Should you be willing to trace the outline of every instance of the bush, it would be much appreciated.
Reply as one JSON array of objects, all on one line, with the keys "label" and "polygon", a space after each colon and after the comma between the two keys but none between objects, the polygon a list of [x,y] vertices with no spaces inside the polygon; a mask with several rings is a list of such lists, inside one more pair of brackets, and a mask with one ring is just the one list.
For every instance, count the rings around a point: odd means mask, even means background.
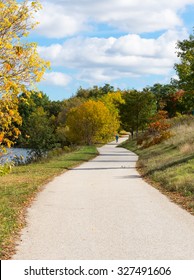
[{"label": "bush", "polygon": [[137,144],[141,146],[142,148],[146,148],[156,144],[158,144],[165,140],[169,139],[172,135],[172,134],[169,130],[169,129],[171,126],[171,125],[167,119],[167,112],[165,111],[158,111],[158,113],[153,117],[152,118],[150,123],[146,132],[142,134],[142,136],[137,139]]},{"label": "bush", "polygon": [[11,172],[12,168],[13,164],[14,166],[13,162],[8,162],[2,165],[0,165],[0,176],[3,176]]}]

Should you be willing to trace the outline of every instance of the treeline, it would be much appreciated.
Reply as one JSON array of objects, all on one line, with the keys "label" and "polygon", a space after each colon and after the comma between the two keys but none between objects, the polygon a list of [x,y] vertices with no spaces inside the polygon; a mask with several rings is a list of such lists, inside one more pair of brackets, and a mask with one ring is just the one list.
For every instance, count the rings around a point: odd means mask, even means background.
[{"label": "treeline", "polygon": [[50,101],[47,95],[42,92],[32,92],[27,95],[22,93],[19,97],[18,110],[22,120],[22,125],[18,127],[21,132],[15,142],[17,146],[29,148],[35,150],[40,155],[46,151],[58,147],[62,147],[70,145],[85,144],[89,145],[97,142],[109,140],[118,131],[120,126],[119,115],[119,107],[122,102],[123,104],[122,93],[119,91],[115,91],[113,87],[107,84],[103,87],[98,87],[96,86],[90,89],[84,89],[80,88],[75,95],[75,96],[63,101]]},{"label": "treeline", "polygon": [[[139,132],[145,132],[143,137],[147,137],[147,132],[155,137],[150,143],[154,143],[168,136],[166,132],[168,125],[166,120],[175,116],[194,113],[194,75],[193,71],[194,67],[194,37],[192,34],[188,39],[177,43],[178,52],[177,53],[180,59],[180,63],[175,65],[175,69],[180,80],[172,80],[170,84],[155,84],[140,91],[134,89],[128,90],[115,89],[112,85],[106,84],[100,87],[96,86],[86,89],[80,87],[72,97],[66,100],[60,101],[50,101],[47,95],[41,92],[26,92],[18,96],[17,104],[12,101],[13,109],[9,104],[8,113],[10,119],[10,123],[4,125],[1,119],[1,126],[5,129],[0,135],[0,146],[13,143],[18,146],[33,149],[39,157],[46,151],[54,148],[75,145],[85,144],[89,145],[94,143],[108,141],[118,132],[122,130],[129,131],[132,137],[135,135],[139,137]],[[18,118],[14,122],[14,116]],[[3,111],[3,116],[7,113]]]},{"label": "treeline", "polygon": [[184,114],[192,114],[194,107],[194,101],[193,94],[179,89],[175,86],[171,84],[167,85],[156,84],[141,91],[133,90],[115,90],[113,86],[107,84],[103,87],[94,86],[93,88],[85,89],[81,88],[76,92],[75,96],[63,101],[50,101],[47,95],[41,92],[32,92],[28,97],[23,94],[19,96],[19,106],[18,104],[19,113],[22,118],[22,126],[19,128],[21,132],[16,142],[18,146],[29,148],[36,150],[39,155],[52,148],[78,144],[92,144],[98,142],[110,140],[119,131],[123,129],[130,132],[132,136],[146,130],[149,126],[155,122],[158,115],[158,122],[162,119]]}]

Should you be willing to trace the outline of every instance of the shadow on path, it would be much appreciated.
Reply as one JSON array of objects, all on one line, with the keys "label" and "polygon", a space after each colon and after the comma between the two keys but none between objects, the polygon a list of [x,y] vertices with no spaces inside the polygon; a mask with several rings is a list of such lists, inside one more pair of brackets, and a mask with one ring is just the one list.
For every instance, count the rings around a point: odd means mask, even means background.
[{"label": "shadow on path", "polygon": [[69,168],[68,170],[77,171],[81,171],[79,170],[83,171],[102,170],[109,170],[113,169],[117,170],[122,169],[135,169],[135,167],[124,167],[120,166],[122,167],[106,167],[102,168],[104,167],[94,168],[71,168],[73,169]]}]

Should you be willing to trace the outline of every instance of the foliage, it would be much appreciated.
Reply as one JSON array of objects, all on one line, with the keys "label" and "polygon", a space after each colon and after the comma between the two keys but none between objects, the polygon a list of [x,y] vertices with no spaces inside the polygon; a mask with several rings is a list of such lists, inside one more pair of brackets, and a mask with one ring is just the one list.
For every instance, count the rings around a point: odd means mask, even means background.
[{"label": "foliage", "polygon": [[98,141],[110,139],[114,134],[117,130],[119,126],[118,120],[112,115],[107,107],[100,101],[94,101],[90,100],[85,102],[79,106],[70,110],[67,116],[67,121],[66,123],[68,130],[66,133],[67,138],[74,143],[85,143],[89,145]]},{"label": "foliage", "polygon": [[11,172],[13,164],[12,162],[6,162],[8,163],[0,164],[0,176],[6,175],[7,174]]},{"label": "foliage", "polygon": [[186,91],[188,92],[184,92],[184,94],[182,98],[183,113],[188,114],[194,114],[194,91]]},{"label": "foliage", "polygon": [[17,145],[24,147],[28,147],[29,145],[29,133],[28,135],[29,127],[29,122],[31,118],[31,115],[36,112],[39,107],[46,108],[48,107],[50,102],[48,97],[47,95],[40,92],[32,91],[31,90],[30,95],[23,93],[18,97],[18,110],[20,115],[22,119],[22,124],[20,127],[21,134],[16,142]]},{"label": "foliage", "polygon": [[[162,110],[164,110],[168,112],[169,116],[173,115],[175,110],[176,110],[176,102],[174,103],[172,102],[177,101],[177,99],[178,95],[176,94],[178,91],[178,87],[172,84],[163,84],[157,83],[152,86],[144,89],[145,91],[149,91],[153,93],[156,100],[157,110],[157,111]],[[173,107],[171,106],[172,104],[173,106]]]},{"label": "foliage", "polygon": [[97,99],[101,98],[105,95],[109,93],[115,92],[114,91],[114,87],[109,84],[105,84],[103,87],[93,86],[93,88],[85,89],[84,90],[81,86],[78,90],[76,94],[77,97],[85,99]]},{"label": "foliage", "polygon": [[59,125],[56,130],[56,136],[59,143],[61,143],[62,146],[66,145],[68,141],[67,140],[66,134],[68,133],[68,129],[67,127],[63,125]]},{"label": "foliage", "polygon": [[119,113],[119,108],[120,104],[124,104],[124,99],[123,99],[121,91],[116,91],[118,92],[112,92],[112,93],[110,92],[105,95],[100,99],[107,107],[111,112],[117,112],[118,115]]},{"label": "foliage", "polygon": [[[109,111],[112,116],[112,118],[116,121],[114,122],[118,122],[118,128],[120,128],[120,110],[120,105],[123,104],[124,104],[124,99],[123,99],[121,91],[116,91],[118,92],[110,92],[102,97],[100,100],[102,101],[109,110]],[[117,132],[115,129],[115,133]]]},{"label": "foliage", "polygon": [[156,99],[157,107],[157,111],[162,110],[167,111],[170,118],[174,117],[177,113],[184,114],[192,113],[194,109],[194,92],[192,91],[186,91],[182,89],[179,89],[180,84],[179,86],[176,82],[176,85],[173,81],[172,84],[168,84],[164,85],[160,84],[155,84],[151,87],[148,87],[144,90],[147,90],[153,93]]},{"label": "foliage", "polygon": [[194,86],[194,35],[190,35],[188,39],[182,41],[178,41],[177,44],[177,50],[178,48],[177,54],[180,59],[180,63],[175,64],[175,69],[178,75],[179,79],[178,83],[179,83],[180,88],[186,91],[193,92]]},{"label": "foliage", "polygon": [[13,97],[11,97],[8,95],[4,95],[4,97],[0,99],[0,151],[2,151],[4,146],[9,147],[14,144],[14,140],[20,135],[20,131],[17,126],[22,124],[22,120],[19,114],[18,109],[17,98]]},{"label": "foliage", "polygon": [[0,100],[1,98],[0,107],[1,116],[0,131],[1,139],[3,136],[4,142],[1,141],[0,148],[4,144],[10,145],[14,142],[9,140],[10,135],[14,140],[14,136],[18,137],[19,131],[14,127],[21,124],[21,119],[17,111],[17,96],[22,92],[28,92],[28,86],[40,81],[43,74],[48,65],[49,64],[39,57],[37,50],[37,45],[34,43],[28,43],[24,38],[28,36],[30,30],[35,27],[36,23],[33,23],[33,16],[40,8],[40,4],[36,0],[30,3],[26,0],[19,3],[15,0],[1,0],[0,3]]},{"label": "foliage", "polygon": [[67,115],[72,108],[79,106],[84,102],[82,98],[78,97],[72,97],[66,100],[62,101],[61,109],[57,117],[57,122],[59,126],[64,126],[67,118]]},{"label": "foliage", "polygon": [[165,105],[164,110],[168,112],[168,116],[171,118],[176,116],[178,112],[179,113],[181,114],[185,111],[184,102],[183,104],[183,99],[186,93],[182,90],[180,90],[173,93],[170,93],[166,98],[166,107]]},{"label": "foliage", "polygon": [[[61,124],[58,121],[58,116],[61,111],[63,107],[63,102],[61,101],[50,101],[47,95],[42,92],[32,91],[31,91],[29,96],[24,93],[19,96],[19,112],[22,118],[22,125],[20,128],[21,134],[16,142],[17,145],[21,147],[29,147],[29,144],[33,149],[32,144],[32,134],[30,140],[28,131],[30,130],[29,126],[31,123],[31,118],[34,113],[41,108],[44,110],[47,121],[52,128],[53,132],[53,137],[51,138],[52,139],[52,145],[55,138],[56,145],[60,142],[62,146],[66,144],[66,142],[64,142],[64,137],[61,137],[61,133],[59,132],[59,128]],[[35,138],[37,134],[33,134]],[[58,136],[59,133],[59,138]]]},{"label": "foliage", "polygon": [[133,138],[134,133],[135,131],[137,136],[140,129],[144,130],[146,126],[149,121],[149,118],[155,113],[156,107],[154,95],[149,91],[144,91],[140,92],[135,90],[131,90],[133,91],[128,91],[123,93],[123,95],[124,103],[120,105],[120,113],[121,121],[123,129],[130,132]]},{"label": "foliage", "polygon": [[148,128],[144,134],[137,140],[137,144],[144,148],[147,147],[157,144],[158,144],[167,139],[171,137],[171,134],[169,130],[170,126],[170,124],[167,120],[168,115],[166,111],[158,111],[151,119],[150,124],[149,122]]},{"label": "foliage", "polygon": [[42,107],[38,107],[35,112],[32,113],[28,122],[28,125],[26,133],[28,134],[28,147],[32,149],[33,155],[36,157],[40,157],[44,155],[46,151],[52,148],[54,144],[55,141],[53,132],[53,128],[50,123],[47,114]]}]

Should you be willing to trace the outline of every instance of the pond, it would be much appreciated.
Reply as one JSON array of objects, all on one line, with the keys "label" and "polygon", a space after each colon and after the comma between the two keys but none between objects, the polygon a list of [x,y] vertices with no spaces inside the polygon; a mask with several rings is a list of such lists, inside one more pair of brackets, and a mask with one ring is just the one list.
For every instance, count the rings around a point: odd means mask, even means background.
[{"label": "pond", "polygon": [[24,163],[25,161],[26,160],[28,156],[28,152],[30,152],[30,149],[18,148],[7,148],[7,152],[4,154],[0,156],[0,164],[2,164],[6,162],[9,162],[13,160],[15,156],[19,157],[22,156],[23,158]]}]

